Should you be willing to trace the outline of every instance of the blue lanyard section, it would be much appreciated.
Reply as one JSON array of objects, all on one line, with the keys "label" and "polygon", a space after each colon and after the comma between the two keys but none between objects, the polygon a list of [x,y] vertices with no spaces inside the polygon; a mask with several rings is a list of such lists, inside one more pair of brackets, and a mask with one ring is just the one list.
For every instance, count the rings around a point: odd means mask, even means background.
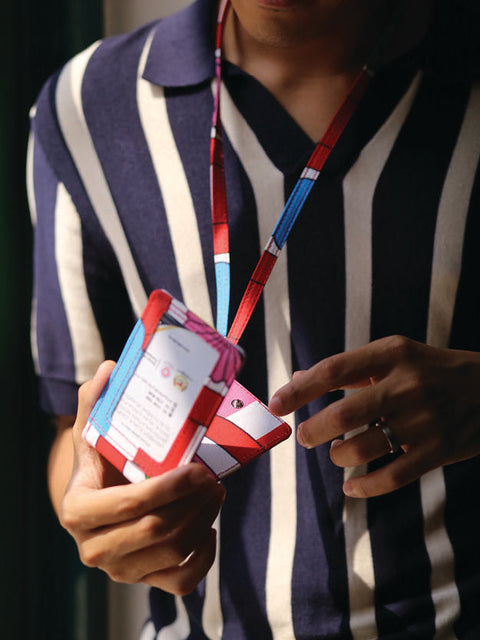
[{"label": "blue lanyard section", "polygon": [[228,329],[228,322],[230,298],[230,262],[215,262],[216,289],[217,295],[217,314],[216,327],[218,332],[225,336],[227,335]]},{"label": "blue lanyard section", "polygon": [[[289,234],[302,209],[304,204],[314,185],[315,180],[307,178],[300,178],[291,193],[272,234],[277,250],[280,251],[284,246],[287,240]],[[230,294],[230,266],[229,262],[215,262],[216,287],[217,291],[217,330],[223,335],[227,335],[228,329]],[[273,252],[269,241],[268,247],[269,252]]]},{"label": "blue lanyard section", "polygon": [[294,224],[298,217],[308,196],[314,185],[315,180],[304,178],[299,179],[290,195],[273,232],[272,236],[279,250],[282,249]]}]

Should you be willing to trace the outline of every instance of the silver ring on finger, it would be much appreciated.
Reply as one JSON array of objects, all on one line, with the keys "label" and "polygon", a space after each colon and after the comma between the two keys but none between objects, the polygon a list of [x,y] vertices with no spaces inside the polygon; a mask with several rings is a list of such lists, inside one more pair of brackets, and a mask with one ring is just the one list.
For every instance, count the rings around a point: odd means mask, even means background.
[{"label": "silver ring on finger", "polygon": [[388,445],[390,454],[395,453],[401,450],[401,447],[391,429],[384,418],[381,418],[371,423],[370,427],[371,426],[378,428],[382,431],[384,435]]},{"label": "silver ring on finger", "polygon": [[192,550],[177,566],[180,568],[184,566],[188,563],[195,553],[195,550]]}]

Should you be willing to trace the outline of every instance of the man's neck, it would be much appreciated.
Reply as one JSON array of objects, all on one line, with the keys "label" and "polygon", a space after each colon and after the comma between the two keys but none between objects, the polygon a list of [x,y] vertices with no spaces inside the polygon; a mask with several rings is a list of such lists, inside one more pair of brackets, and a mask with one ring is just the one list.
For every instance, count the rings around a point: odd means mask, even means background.
[{"label": "man's neck", "polygon": [[[311,138],[317,140],[322,134],[346,93],[353,79],[364,64],[379,40],[391,17],[394,3],[383,0],[357,0],[353,2],[326,0],[297,1],[278,8],[263,5],[252,0],[232,0],[232,7],[228,15],[224,35],[223,51],[226,58],[259,80],[279,101]],[[402,7],[396,32],[384,54],[386,60],[394,58],[420,42],[425,33],[428,24],[430,0],[400,0]]]}]

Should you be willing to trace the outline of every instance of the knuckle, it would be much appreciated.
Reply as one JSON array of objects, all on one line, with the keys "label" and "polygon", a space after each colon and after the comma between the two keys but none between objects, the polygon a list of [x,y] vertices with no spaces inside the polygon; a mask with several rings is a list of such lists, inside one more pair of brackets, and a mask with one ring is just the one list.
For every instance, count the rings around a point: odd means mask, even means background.
[{"label": "knuckle", "polygon": [[61,504],[59,512],[59,521],[62,527],[71,533],[76,532],[79,528],[81,523],[78,515],[71,502],[68,498],[64,498],[63,502]]},{"label": "knuckle", "polygon": [[132,578],[122,569],[118,567],[111,567],[105,571],[111,580],[116,583],[133,583],[137,581]]},{"label": "knuckle", "polygon": [[79,553],[80,559],[83,564],[88,567],[101,567],[105,560],[105,552],[97,546],[94,542],[90,541],[90,543],[86,543],[82,544],[79,548]]},{"label": "knuckle", "polygon": [[143,514],[146,508],[145,500],[138,496],[129,494],[122,496],[117,505],[117,514],[124,520],[128,520],[136,518]]},{"label": "knuckle", "polygon": [[400,396],[410,401],[408,402],[414,402],[418,406],[423,406],[428,395],[427,382],[424,376],[420,371],[416,370],[411,372],[403,384],[398,390]]},{"label": "knuckle", "polygon": [[203,576],[197,578],[186,578],[177,580],[172,589],[173,594],[182,597],[189,595],[195,588]]},{"label": "knuckle", "polygon": [[[434,405],[438,402],[439,398],[438,391],[431,377],[426,371],[419,369],[415,369],[410,372],[401,385],[397,386],[396,394],[399,398],[403,399],[411,405],[420,408],[424,411],[428,411],[433,410]],[[430,417],[433,419],[433,415]]]},{"label": "knuckle", "polygon": [[393,335],[385,338],[385,342],[387,350],[392,353],[393,356],[400,360],[406,360],[410,359],[412,355],[415,350],[415,342],[412,340],[402,335]]},{"label": "knuckle", "polygon": [[317,366],[317,372],[321,378],[328,380],[333,381],[337,380],[341,375],[342,371],[342,360],[339,355],[335,355],[324,359],[320,361]]},{"label": "knuckle", "polygon": [[153,514],[149,514],[143,517],[142,517],[139,523],[139,532],[143,539],[155,540],[165,535],[165,524],[162,519],[158,516]]},{"label": "knuckle", "polygon": [[301,400],[301,389],[300,382],[298,378],[297,379],[293,378],[290,382],[286,388],[286,394],[291,402],[295,404],[299,403]]}]

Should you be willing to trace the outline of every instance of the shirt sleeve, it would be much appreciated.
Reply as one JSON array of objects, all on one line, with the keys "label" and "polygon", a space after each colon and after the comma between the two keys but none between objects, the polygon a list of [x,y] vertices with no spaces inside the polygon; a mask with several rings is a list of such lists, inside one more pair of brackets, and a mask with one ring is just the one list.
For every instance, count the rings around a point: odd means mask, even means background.
[{"label": "shirt sleeve", "polygon": [[104,357],[103,344],[88,295],[85,273],[81,217],[71,196],[52,168],[37,136],[32,132],[30,143],[30,158],[29,198],[34,230],[34,275],[32,317],[32,348],[36,368],[40,381],[40,394],[42,406],[47,412],[57,414],[70,414],[76,411],[78,385],[91,377]]},{"label": "shirt sleeve", "polygon": [[124,283],[114,254],[99,224],[62,135],[56,114],[55,77],[45,85],[32,112],[31,131],[28,158],[28,187],[30,208],[34,231],[34,268],[32,314],[32,350],[40,385],[40,399],[42,408],[47,412],[56,415],[76,413],[78,386],[92,377],[101,361],[106,358],[117,358],[134,320]]}]

